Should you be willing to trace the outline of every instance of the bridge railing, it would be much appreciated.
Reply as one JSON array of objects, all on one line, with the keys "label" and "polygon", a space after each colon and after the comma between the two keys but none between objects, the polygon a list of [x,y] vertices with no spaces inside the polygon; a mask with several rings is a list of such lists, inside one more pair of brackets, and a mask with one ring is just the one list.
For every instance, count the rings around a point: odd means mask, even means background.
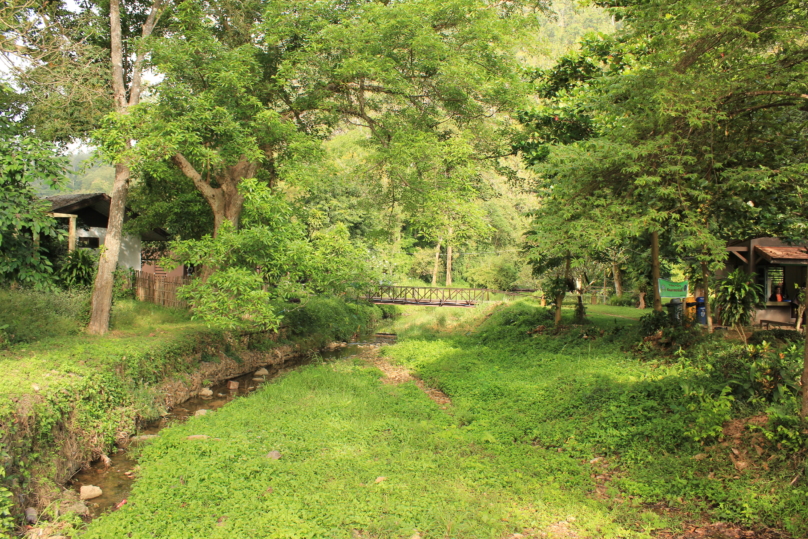
[{"label": "bridge railing", "polygon": [[378,303],[424,304],[429,305],[474,305],[480,302],[490,300],[491,291],[487,289],[457,288],[440,288],[409,286],[383,285],[376,285],[369,290],[365,296],[367,300]]}]

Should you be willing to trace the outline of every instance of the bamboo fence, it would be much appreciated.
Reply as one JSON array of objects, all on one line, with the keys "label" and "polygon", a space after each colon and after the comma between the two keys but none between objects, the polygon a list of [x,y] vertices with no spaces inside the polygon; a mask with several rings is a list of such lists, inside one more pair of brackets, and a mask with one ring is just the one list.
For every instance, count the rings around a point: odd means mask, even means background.
[{"label": "bamboo fence", "polygon": [[134,290],[136,299],[143,301],[150,302],[162,306],[187,309],[189,304],[184,300],[178,299],[177,292],[180,287],[190,283],[192,279],[191,277],[173,277],[157,276],[153,274],[140,271],[134,271],[131,286]]}]

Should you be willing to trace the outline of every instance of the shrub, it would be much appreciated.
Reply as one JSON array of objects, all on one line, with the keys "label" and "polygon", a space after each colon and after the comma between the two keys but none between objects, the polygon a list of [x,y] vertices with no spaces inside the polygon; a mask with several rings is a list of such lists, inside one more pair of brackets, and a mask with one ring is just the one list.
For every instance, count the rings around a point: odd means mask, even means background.
[{"label": "shrub", "polygon": [[376,306],[365,302],[349,303],[339,298],[312,297],[293,307],[288,304],[282,309],[277,310],[283,315],[282,326],[287,327],[291,336],[301,338],[310,338],[322,344],[334,341],[348,341],[369,329],[383,317],[383,311]]},{"label": "shrub", "polygon": [[753,282],[753,276],[746,273],[742,268],[738,268],[717,284],[715,298],[715,305],[720,311],[721,320],[727,325],[735,328],[746,344],[746,337],[741,328],[751,323],[753,310],[759,303],[762,297],[762,291],[761,286]]},{"label": "shrub", "polygon": [[635,295],[630,295],[625,294],[621,295],[614,295],[610,297],[608,301],[609,305],[613,306],[632,307],[636,307],[639,303],[639,297]]},{"label": "shrub", "polygon": [[98,260],[98,255],[87,249],[77,249],[67,254],[60,262],[57,273],[57,279],[60,285],[67,289],[84,288],[92,285],[96,272],[96,267]]},{"label": "shrub", "polygon": [[650,336],[667,327],[671,327],[671,322],[669,316],[663,311],[653,311],[644,315],[639,319],[640,331],[642,336]]},{"label": "shrub", "polygon": [[501,255],[499,256],[489,256],[481,259],[478,264],[468,267],[463,273],[464,278],[471,284],[476,287],[498,290],[508,290],[513,289],[520,277],[520,269],[513,256]]},{"label": "shrub", "polygon": [[75,334],[89,322],[90,304],[90,296],[86,290],[63,291],[55,290],[48,292],[20,289],[14,290],[0,289],[0,302],[4,307],[0,312],[0,327],[4,326],[6,344],[37,341],[46,338]]},{"label": "shrub", "polygon": [[775,343],[773,342],[792,343],[796,343],[804,341],[805,337],[801,332],[793,330],[777,329],[771,330],[763,330],[755,331],[749,338],[749,344],[760,344],[764,342]]}]

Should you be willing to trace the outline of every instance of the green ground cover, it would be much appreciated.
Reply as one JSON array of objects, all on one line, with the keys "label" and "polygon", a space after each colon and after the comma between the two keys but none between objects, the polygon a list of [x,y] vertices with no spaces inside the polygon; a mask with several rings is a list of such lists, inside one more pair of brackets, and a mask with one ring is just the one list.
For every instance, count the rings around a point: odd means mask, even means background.
[{"label": "green ground cover", "polygon": [[[45,509],[60,496],[60,484],[69,479],[76,469],[100,455],[114,450],[115,445],[134,433],[139,422],[157,417],[164,412],[163,396],[157,389],[160,383],[190,375],[205,361],[219,361],[219,351],[241,364],[243,352],[261,353],[283,344],[298,344],[300,351],[315,350],[325,343],[363,333],[385,315],[383,309],[367,304],[355,304],[323,297],[287,307],[284,336],[260,334],[244,339],[214,331],[193,320],[188,312],[130,300],[117,301],[114,306],[110,332],[102,337],[86,335],[81,330],[86,322],[87,296],[77,293],[48,293],[0,289],[0,299],[9,308],[2,311],[3,338],[0,347],[0,517],[11,507],[4,494],[8,488],[13,492],[18,517],[26,506]],[[6,530],[6,522],[0,522],[0,537]]]},{"label": "green ground cover", "polygon": [[[444,410],[409,382],[396,387],[380,382],[381,373],[356,358],[303,368],[216,412],[166,430],[141,455],[141,474],[125,507],[94,522],[84,537],[207,537],[412,537],[503,537],[512,532],[584,537],[642,537],[700,515],[746,524],[772,524],[802,537],[806,529],[808,490],[799,481],[792,485],[794,455],[767,444],[759,456],[747,456],[745,447],[694,434],[706,413],[698,398],[683,389],[698,382],[699,370],[669,361],[641,362],[625,352],[626,337],[636,326],[636,309],[592,306],[592,325],[572,327],[562,335],[527,334],[549,320],[545,310],[529,300],[501,306],[488,305],[475,308],[405,308],[401,317],[384,329],[399,333],[399,344],[383,349],[388,361],[405,365],[453,399]],[[741,471],[731,456],[734,448],[752,463]],[[273,449],[284,455],[278,461],[266,457]],[[209,437],[189,440],[190,434]]]},{"label": "green ground cover", "polygon": [[[586,495],[592,484],[589,468],[552,449],[526,444],[498,444],[489,432],[470,429],[450,411],[443,410],[412,383],[395,386],[380,383],[380,372],[360,361],[349,359],[330,364],[307,367],[213,413],[166,430],[141,454],[141,474],[125,507],[94,522],[83,537],[251,537],[274,538],[315,537],[412,537],[417,532],[423,537],[501,537],[511,532],[553,527],[581,529],[596,537],[642,537],[642,525],[629,531],[621,521],[623,516]],[[648,525],[661,523],[654,513],[638,511],[630,516]],[[267,458],[268,451],[280,451],[280,461]],[[193,435],[206,435],[206,439],[187,439]]]}]

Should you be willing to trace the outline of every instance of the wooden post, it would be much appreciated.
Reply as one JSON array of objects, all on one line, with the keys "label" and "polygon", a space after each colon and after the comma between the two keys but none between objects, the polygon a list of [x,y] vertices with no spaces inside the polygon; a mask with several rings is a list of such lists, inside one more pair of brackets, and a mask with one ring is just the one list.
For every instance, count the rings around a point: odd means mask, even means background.
[{"label": "wooden post", "polygon": [[73,252],[76,248],[77,237],[76,234],[76,229],[77,215],[73,214],[55,213],[48,214],[55,218],[65,218],[69,219],[68,242],[68,252]]},{"label": "wooden post", "polygon": [[660,312],[663,310],[659,287],[660,274],[659,235],[657,231],[653,231],[651,234],[652,269],[653,308],[653,310]]}]

